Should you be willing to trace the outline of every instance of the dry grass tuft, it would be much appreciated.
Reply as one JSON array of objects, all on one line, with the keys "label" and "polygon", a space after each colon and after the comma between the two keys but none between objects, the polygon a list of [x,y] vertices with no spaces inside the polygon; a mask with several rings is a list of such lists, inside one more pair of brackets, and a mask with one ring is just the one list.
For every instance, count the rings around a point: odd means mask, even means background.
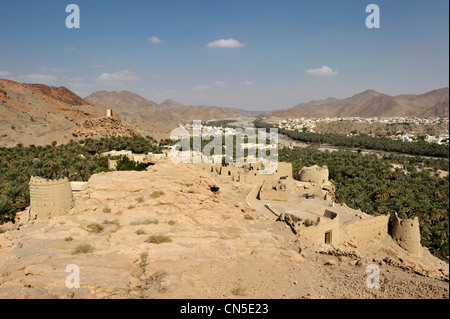
[{"label": "dry grass tuft", "polygon": [[137,235],[143,235],[147,233],[142,229],[140,229],[135,232]]},{"label": "dry grass tuft", "polygon": [[247,292],[247,289],[245,287],[241,286],[239,286],[235,287],[235,288],[231,290],[231,293],[236,296],[246,296]]},{"label": "dry grass tuft", "polygon": [[91,253],[95,250],[94,249],[91,245],[87,244],[80,244],[73,250],[72,255],[81,254]]},{"label": "dry grass tuft", "polygon": [[89,232],[94,233],[99,233],[103,232],[104,228],[104,227],[97,223],[92,223],[94,224],[89,224],[87,227]]},{"label": "dry grass tuft", "polygon": [[163,235],[151,235],[153,236],[149,236],[149,238],[144,242],[148,243],[157,244],[168,243],[172,242],[172,239],[170,237]]},{"label": "dry grass tuft", "polygon": [[158,197],[162,196],[166,194],[162,191],[155,191],[149,196],[152,198],[160,198]]},{"label": "dry grass tuft", "polygon": [[136,198],[137,203],[143,203],[145,200],[143,196],[139,196],[141,197]]}]

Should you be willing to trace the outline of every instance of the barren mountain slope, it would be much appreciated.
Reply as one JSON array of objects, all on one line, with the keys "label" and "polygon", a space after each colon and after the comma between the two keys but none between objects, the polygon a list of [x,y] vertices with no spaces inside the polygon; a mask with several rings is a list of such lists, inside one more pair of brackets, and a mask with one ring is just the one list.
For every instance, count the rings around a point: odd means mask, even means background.
[{"label": "barren mountain slope", "polygon": [[[19,143],[26,144],[50,144],[53,140],[62,143],[74,138],[72,133],[77,127],[81,127],[86,121],[93,121],[105,116],[105,109],[91,104],[64,87],[54,87],[37,84],[23,84],[7,80],[0,80],[0,146],[13,146]],[[112,131],[116,126],[108,126],[109,133],[105,135],[97,134],[99,136],[118,135]],[[120,121],[124,129],[129,124]]]},{"label": "barren mountain slope", "polygon": [[148,100],[142,97],[137,94],[127,91],[122,91],[118,92],[114,91],[96,91],[87,97],[86,100],[96,105],[102,106],[107,109],[112,109],[116,112],[122,115],[127,115],[139,113],[143,115],[163,108],[156,103]]},{"label": "barren mountain slope", "polygon": [[290,109],[275,112],[271,115],[280,118],[305,117],[349,117],[353,116],[362,117],[378,117],[382,116],[386,117],[401,116],[444,117],[449,117],[449,88],[444,88],[419,95],[409,95],[391,96],[371,90],[366,91],[342,100],[330,99],[300,104]]},{"label": "barren mountain slope", "polygon": [[156,138],[168,138],[172,130],[177,127],[177,123],[188,123],[194,120],[199,120],[203,121],[217,119],[224,119],[241,117],[253,113],[247,111],[215,106],[188,106],[173,100],[167,100],[159,105],[142,97],[137,94],[126,91],[117,92],[99,91],[87,96],[86,100],[100,106],[112,109],[123,117],[128,122],[136,126],[144,136],[149,135]]}]

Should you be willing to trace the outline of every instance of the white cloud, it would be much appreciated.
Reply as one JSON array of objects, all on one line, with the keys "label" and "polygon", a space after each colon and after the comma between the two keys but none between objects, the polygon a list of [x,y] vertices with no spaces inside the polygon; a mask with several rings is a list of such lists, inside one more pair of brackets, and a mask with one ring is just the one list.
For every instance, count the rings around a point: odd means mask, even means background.
[{"label": "white cloud", "polygon": [[254,82],[248,81],[242,81],[244,82],[240,82],[239,84],[245,86],[253,86],[254,84]]},{"label": "white cloud", "polygon": [[47,73],[62,73],[67,72],[67,69],[61,68],[50,68],[41,66],[37,66],[34,71],[40,74]]},{"label": "white cloud", "polygon": [[213,42],[208,43],[207,46],[209,48],[239,48],[244,47],[244,44],[243,44],[238,41],[231,38],[229,39],[223,39],[217,40]]},{"label": "white cloud", "polygon": [[320,68],[314,69],[310,69],[306,70],[306,73],[310,75],[319,76],[334,76],[338,75],[338,71],[334,70],[327,66],[323,66]]},{"label": "white cloud", "polygon": [[206,91],[210,89],[209,86],[205,85],[199,85],[191,89],[191,91],[196,92],[202,92]]},{"label": "white cloud", "polygon": [[21,82],[28,83],[32,83],[43,84],[47,85],[52,84],[58,80],[58,78],[52,75],[40,74],[29,74],[25,75],[17,76],[16,81]]},{"label": "white cloud", "polygon": [[10,72],[6,71],[0,71],[0,77],[8,77],[12,74]]},{"label": "white cloud", "polygon": [[70,51],[76,51],[77,50],[76,47],[72,46],[68,48]]},{"label": "white cloud", "polygon": [[155,36],[152,37],[151,38],[150,36],[149,41],[156,44],[164,42],[157,37]]},{"label": "white cloud", "polygon": [[113,73],[103,73],[98,77],[96,81],[99,83],[108,82],[112,82],[129,81],[138,80],[138,78],[135,73],[127,70],[120,70],[122,71],[117,71]]},{"label": "white cloud", "polygon": [[225,87],[226,85],[226,83],[222,81],[217,81],[213,83],[214,86],[219,88],[221,87]]},{"label": "white cloud", "polygon": [[97,85],[103,88],[112,89],[123,89],[125,85],[124,82],[140,80],[135,73],[127,70],[120,70],[122,71],[117,71],[113,73],[102,73],[95,81]]}]

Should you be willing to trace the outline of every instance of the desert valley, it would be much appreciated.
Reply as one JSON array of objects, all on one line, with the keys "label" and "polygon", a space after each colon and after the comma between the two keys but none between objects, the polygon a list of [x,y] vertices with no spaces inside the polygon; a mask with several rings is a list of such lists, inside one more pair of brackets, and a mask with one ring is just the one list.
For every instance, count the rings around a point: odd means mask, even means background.
[{"label": "desert valley", "polygon": [[[176,164],[171,161],[169,130],[193,119],[231,126],[240,119],[259,116],[275,123],[287,116],[294,117],[291,109],[285,113],[251,112],[220,107],[188,106],[169,100],[159,105],[130,92],[96,92],[84,100],[66,88],[22,84],[6,80],[0,80],[2,116],[0,131],[2,147],[41,148],[48,144],[85,143],[91,138],[106,142],[112,138],[150,138],[158,154],[141,157],[126,151],[126,144],[115,150],[112,144],[106,157],[118,160],[117,154],[124,154],[129,160],[151,164],[143,171],[116,171],[110,165],[99,173],[74,175],[69,171],[64,179],[46,179],[45,166],[41,181],[31,179],[24,211],[14,213],[0,228],[0,274],[0,296],[18,298],[317,298],[448,298],[448,263],[432,255],[421,243],[418,220],[412,222],[410,231],[407,219],[394,226],[396,216],[371,215],[348,206],[335,195],[336,187],[326,166],[315,174],[314,167],[289,166],[274,175],[250,175],[253,168],[231,164],[234,168],[220,164]],[[448,100],[448,88],[423,95],[399,99],[410,108],[425,98],[434,116]],[[66,286],[66,265],[79,265],[82,275],[80,289],[68,290]],[[381,289],[370,289],[367,285],[367,268],[371,265],[379,267]],[[372,91],[354,99],[363,105],[375,97]],[[348,116],[383,116],[382,110],[368,114],[357,112]],[[437,129],[439,133],[448,132],[448,122]],[[394,115],[422,115],[407,110]],[[106,116],[106,109],[113,109],[114,116]],[[9,192],[2,192],[0,199],[7,199]],[[309,111],[294,114],[305,118]],[[57,169],[50,176],[61,176]],[[90,155],[101,156],[94,150]],[[283,149],[293,149],[291,144]]]},{"label": "desert valley", "polygon": [[[137,310],[136,305],[169,318],[260,316],[272,318],[304,314],[304,309],[320,309],[320,315],[336,316],[336,309],[345,305],[348,312],[388,309],[382,304],[394,300],[393,308],[403,317],[418,313],[414,307],[436,312],[449,300],[450,113],[449,102],[449,1],[425,1],[275,1],[139,1],[0,1],[0,84],[0,300],[6,308],[26,310],[39,317],[36,305],[46,307],[42,314],[47,317],[49,309],[43,300],[113,299],[114,306],[94,308],[104,318],[106,310]],[[31,307],[11,307],[11,301],[40,300]],[[90,308],[67,305],[66,310],[94,315]]]}]

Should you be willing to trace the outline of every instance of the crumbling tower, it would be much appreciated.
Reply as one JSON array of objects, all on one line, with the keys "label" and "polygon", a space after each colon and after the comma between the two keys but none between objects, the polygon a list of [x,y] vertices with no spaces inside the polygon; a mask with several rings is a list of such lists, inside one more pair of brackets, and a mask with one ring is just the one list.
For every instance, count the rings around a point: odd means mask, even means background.
[{"label": "crumbling tower", "polygon": [[329,178],[329,171],[327,167],[326,166],[320,167],[316,165],[315,165],[311,167],[303,167],[299,174],[300,180],[300,181],[305,182],[310,182],[315,183],[319,185],[323,185],[329,182],[328,176]]},{"label": "crumbling tower", "polygon": [[396,213],[391,222],[391,234],[392,238],[396,241],[398,245],[407,251],[412,254],[418,255],[420,252],[422,247],[420,242],[421,238],[419,227],[419,221],[417,217],[414,219],[408,219],[402,220]]},{"label": "crumbling tower", "polygon": [[74,200],[70,184],[67,178],[56,180],[48,180],[38,177],[31,177],[30,184],[30,201],[31,215],[36,217],[38,219],[43,219],[57,216],[66,215],[74,205]]}]

